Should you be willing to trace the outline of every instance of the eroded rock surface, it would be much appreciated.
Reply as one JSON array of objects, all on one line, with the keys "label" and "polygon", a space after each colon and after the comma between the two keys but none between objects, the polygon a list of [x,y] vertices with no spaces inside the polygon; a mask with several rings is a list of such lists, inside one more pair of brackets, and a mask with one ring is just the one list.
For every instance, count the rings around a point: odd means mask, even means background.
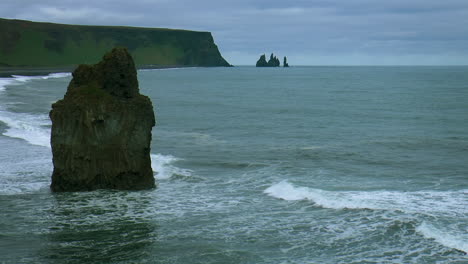
[{"label": "eroded rock surface", "polygon": [[152,104],[149,98],[139,93],[137,74],[133,59],[125,48],[115,48],[103,57],[102,61],[95,65],[80,65],[73,73],[73,78],[63,99],[53,104],[50,116],[52,123],[51,143],[52,147],[54,169],[52,177],[51,190],[56,192],[65,191],[85,191],[101,189],[141,190],[155,187],[155,182],[151,166],[150,153],[151,131],[155,123],[155,119]]},{"label": "eroded rock surface", "polygon": [[280,62],[278,58],[272,53],[271,52],[270,58],[267,63],[265,54],[261,55],[259,59],[256,63],[256,67],[278,67],[280,66]]}]

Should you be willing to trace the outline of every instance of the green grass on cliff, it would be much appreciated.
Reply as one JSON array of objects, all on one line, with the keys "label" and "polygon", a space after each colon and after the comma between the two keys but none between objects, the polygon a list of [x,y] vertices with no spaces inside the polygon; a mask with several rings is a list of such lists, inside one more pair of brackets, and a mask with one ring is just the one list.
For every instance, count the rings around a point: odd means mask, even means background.
[{"label": "green grass on cliff", "polygon": [[86,26],[31,22],[29,21],[0,19],[0,67],[58,67],[97,63],[105,53],[117,46],[127,47],[134,58],[137,65],[172,66],[230,66],[227,62],[223,59],[209,32],[199,32],[183,30],[104,26]]}]

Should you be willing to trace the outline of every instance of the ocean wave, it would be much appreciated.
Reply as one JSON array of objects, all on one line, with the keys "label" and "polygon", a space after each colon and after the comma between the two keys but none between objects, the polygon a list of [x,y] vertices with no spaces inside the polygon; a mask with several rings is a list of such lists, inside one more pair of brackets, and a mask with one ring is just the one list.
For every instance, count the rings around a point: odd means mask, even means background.
[{"label": "ocean wave", "polygon": [[43,77],[42,79],[46,79],[61,78],[71,77],[72,75],[72,73],[68,72],[63,72],[59,73],[54,73],[48,74],[48,75]]},{"label": "ocean wave", "polygon": [[179,168],[172,164],[180,159],[170,155],[155,154],[151,154],[151,165],[154,172],[156,172],[156,179],[168,179],[174,176],[191,177],[193,172],[192,170]]},{"label": "ocean wave", "polygon": [[468,200],[468,190],[452,191],[422,191],[412,192],[390,191],[329,191],[304,187],[295,187],[287,181],[283,181],[273,185],[263,192],[275,198],[291,201],[302,200],[308,200],[313,202],[318,206],[325,208],[336,209],[361,209],[384,210],[390,210],[401,211],[411,213],[419,213],[429,215],[438,215],[442,214],[446,215],[461,216],[468,214],[468,208],[466,204]]},{"label": "ocean wave", "polygon": [[[5,123],[8,127],[3,134],[5,136],[23,139],[31,144],[50,148],[50,127],[51,123],[47,115],[48,114],[39,114],[19,113],[8,111],[3,108],[0,108],[0,122]],[[64,72],[66,73],[53,73],[46,75],[32,76],[12,75],[12,78],[0,78],[0,91],[5,90],[8,85],[19,85],[34,80],[44,80],[58,78],[63,78],[71,76],[71,73]],[[19,102],[14,104],[20,104]]]},{"label": "ocean wave", "polygon": [[6,88],[6,86],[11,85],[15,83],[15,79],[13,78],[0,78],[0,91],[4,91]]},{"label": "ocean wave", "polygon": [[0,78],[0,91],[4,91],[6,88],[6,86],[13,85],[20,85],[26,82],[28,82],[34,80],[44,80],[58,78],[63,78],[70,77],[72,73],[66,72],[62,72],[64,73],[53,73],[46,75],[32,76],[14,75],[13,74],[11,78]]},{"label": "ocean wave", "polygon": [[24,194],[35,193],[49,188],[49,183],[47,182],[43,182],[21,183],[15,182],[13,183],[0,183],[0,195],[9,195]]},{"label": "ocean wave", "polygon": [[456,235],[449,233],[445,230],[445,231],[440,230],[429,224],[424,222],[416,228],[416,231],[423,235],[424,237],[430,239],[434,239],[438,243],[450,248],[453,248],[468,254],[468,235],[465,233],[458,234]]},{"label": "ocean wave", "polygon": [[70,77],[71,75],[71,73],[67,72],[63,72],[61,73],[51,73],[47,75],[28,76],[20,75],[12,75],[13,79],[18,82],[26,82],[34,80],[45,80],[57,78],[63,78]]},{"label": "ocean wave", "polygon": [[166,135],[172,137],[179,137],[184,140],[188,138],[189,139],[191,144],[194,144],[207,146],[224,144],[227,142],[224,140],[218,139],[213,136],[209,134],[196,132],[191,132],[171,131],[159,129],[158,132],[159,135]]},{"label": "ocean wave", "polygon": [[22,83],[34,80],[39,80],[46,76],[39,76],[41,75],[35,76],[30,76],[16,75],[12,75],[14,81]]},{"label": "ocean wave", "polygon": [[313,150],[322,149],[325,147],[321,146],[304,146],[306,147],[301,147],[300,150]]},{"label": "ocean wave", "polygon": [[36,115],[24,113],[17,113],[6,111],[0,110],[0,121],[6,124],[8,127],[3,134],[5,136],[16,138],[24,139],[31,144],[50,148],[50,126],[51,122],[46,114],[38,114]]}]

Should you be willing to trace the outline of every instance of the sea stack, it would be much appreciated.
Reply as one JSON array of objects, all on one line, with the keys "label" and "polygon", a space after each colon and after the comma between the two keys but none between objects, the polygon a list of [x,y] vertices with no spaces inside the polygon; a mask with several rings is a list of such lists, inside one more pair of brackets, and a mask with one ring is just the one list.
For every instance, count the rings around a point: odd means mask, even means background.
[{"label": "sea stack", "polygon": [[74,191],[89,191],[99,189],[139,190],[144,189],[155,188],[155,182],[151,166],[150,153],[151,131],[155,123],[155,118],[151,99],[139,93],[137,74],[134,62],[131,56],[125,48],[114,48],[111,52],[107,53],[99,63],[94,65],[80,65],[73,73],[73,78],[70,83],[64,98],[53,104],[49,115],[52,121],[51,142],[54,168],[52,176],[51,190],[55,192]]},{"label": "sea stack", "polygon": [[285,56],[284,55],[283,66],[284,67],[289,67],[289,65],[287,61],[287,57]]},{"label": "sea stack", "polygon": [[261,55],[259,59],[256,63],[256,67],[278,67],[280,66],[280,62],[278,58],[272,53],[271,52],[270,58],[267,63],[265,54]]}]

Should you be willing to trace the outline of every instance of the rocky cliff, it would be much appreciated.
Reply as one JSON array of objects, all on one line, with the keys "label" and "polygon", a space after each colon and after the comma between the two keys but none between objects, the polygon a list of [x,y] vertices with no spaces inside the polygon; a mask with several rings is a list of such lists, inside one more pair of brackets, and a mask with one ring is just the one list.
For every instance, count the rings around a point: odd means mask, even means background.
[{"label": "rocky cliff", "polygon": [[128,48],[138,67],[196,66],[210,67],[215,66],[231,66],[221,55],[210,32],[201,32],[156,28],[147,28],[104,26],[89,26],[42,23],[20,20],[0,19],[0,67],[63,67],[97,63],[106,51],[118,46]]},{"label": "rocky cliff", "polygon": [[102,61],[95,65],[80,65],[73,73],[73,78],[63,99],[53,104],[50,116],[52,123],[52,130],[51,141],[54,167],[51,186],[52,191],[86,191],[98,189],[115,189],[136,190],[156,187],[151,165],[150,154],[151,131],[155,123],[155,119],[152,104],[149,98],[139,93],[137,74],[133,59],[125,48],[116,48],[104,56]]},{"label": "rocky cliff", "polygon": [[268,62],[266,61],[266,57],[264,54],[260,56],[259,60],[256,63],[256,67],[279,67],[280,65],[279,59],[272,53]]}]

